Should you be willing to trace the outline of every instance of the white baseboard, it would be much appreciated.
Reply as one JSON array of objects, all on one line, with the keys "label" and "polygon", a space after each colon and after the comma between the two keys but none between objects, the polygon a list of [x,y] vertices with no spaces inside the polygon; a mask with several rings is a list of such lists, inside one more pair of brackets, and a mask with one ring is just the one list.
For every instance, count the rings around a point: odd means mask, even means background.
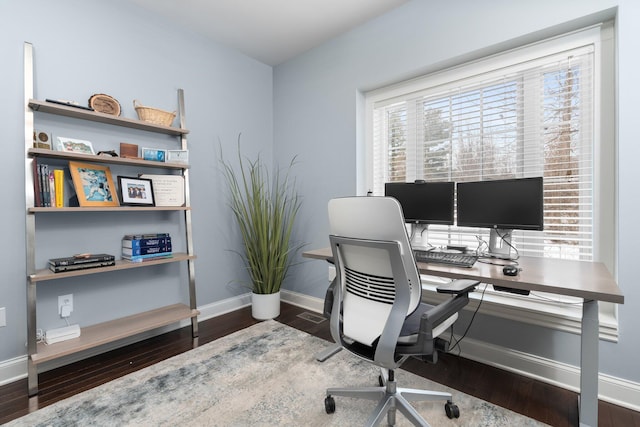
[{"label": "white baseboard", "polygon": [[[463,340],[461,356],[492,366],[529,377],[567,389],[577,391],[579,387],[579,368],[552,360],[467,338]],[[640,383],[630,381],[600,373],[599,378],[599,399],[640,412]],[[250,293],[242,295],[199,307],[200,312],[199,321],[205,320],[248,306],[250,302]],[[27,359],[26,355],[0,362],[0,386],[27,377]],[[285,290],[281,290],[281,297],[283,301],[317,313],[322,313],[324,304],[323,299]],[[111,346],[115,348],[128,344],[125,339]],[[110,350],[110,348],[101,347],[95,354]],[[152,332],[155,335],[166,332],[166,328]],[[139,341],[141,336],[132,337],[131,342]],[[180,327],[190,324],[188,320],[180,323]],[[69,363],[67,359],[59,365]],[[89,356],[84,352],[83,358]]]}]

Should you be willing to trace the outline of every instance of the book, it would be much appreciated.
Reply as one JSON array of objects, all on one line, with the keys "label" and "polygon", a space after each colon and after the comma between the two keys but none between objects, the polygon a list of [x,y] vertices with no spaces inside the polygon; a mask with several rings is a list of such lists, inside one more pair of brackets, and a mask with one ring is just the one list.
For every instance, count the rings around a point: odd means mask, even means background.
[{"label": "book", "polygon": [[149,239],[165,237],[170,237],[169,233],[148,233],[144,234],[129,234],[124,236],[122,240],[130,240]]},{"label": "book", "polygon": [[130,248],[122,247],[122,256],[135,256],[157,254],[164,254],[171,253],[172,249],[170,243],[154,246],[147,246],[134,248]]},{"label": "book", "polygon": [[42,196],[41,191],[40,176],[39,172],[40,170],[40,166],[38,163],[38,159],[34,157],[32,164],[33,175],[34,191],[34,207],[42,207]]},{"label": "book", "polygon": [[130,239],[122,239],[122,248],[138,248],[158,246],[165,245],[171,245],[171,237],[161,237],[157,238],[152,238]]},{"label": "book", "polygon": [[171,252],[170,252],[165,253],[152,254],[133,256],[123,255],[121,259],[126,260],[132,262],[138,262],[149,261],[154,259],[165,258],[169,258],[173,256]]},{"label": "book", "polygon": [[52,266],[63,266],[78,265],[99,262],[104,262],[115,261],[115,256],[108,254],[89,254],[85,256],[75,256],[59,258],[50,259],[48,263]]},{"label": "book", "polygon": [[74,271],[102,267],[111,266],[115,265],[115,259],[110,261],[103,261],[93,262],[76,265],[63,265],[57,266],[49,264],[49,269],[55,273],[69,271]]},{"label": "book", "polygon": [[64,171],[57,168],[54,172],[55,196],[55,207],[64,207]]},{"label": "book", "polygon": [[40,196],[41,200],[40,207],[50,207],[49,202],[47,197],[48,195],[47,186],[48,188],[48,179],[45,179],[45,175],[48,176],[48,165],[44,164],[38,164],[38,178],[40,190]]},{"label": "book", "polygon": [[53,170],[49,170],[48,173],[48,184],[50,201],[50,205],[51,207],[55,207],[55,203],[56,198],[55,193],[54,172]]}]

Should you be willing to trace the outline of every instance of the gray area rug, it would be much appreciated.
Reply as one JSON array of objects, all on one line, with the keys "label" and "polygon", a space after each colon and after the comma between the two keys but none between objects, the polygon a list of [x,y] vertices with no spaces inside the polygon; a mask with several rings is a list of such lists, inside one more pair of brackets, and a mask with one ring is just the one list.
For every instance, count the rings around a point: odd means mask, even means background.
[{"label": "gray area rug", "polygon": [[[317,362],[313,355],[326,346],[328,342],[274,321],[266,321],[62,401],[10,422],[8,426],[324,426],[362,426],[377,402],[336,397],[336,413],[328,415],[324,409],[325,388],[334,386],[377,385],[378,369],[344,350],[323,363]],[[395,377],[402,387],[424,388],[452,392],[454,401],[460,407],[460,419],[448,420],[442,402],[416,402],[414,406],[432,426],[544,426],[538,422],[399,369]],[[410,425],[402,414],[397,413],[398,426]]]}]

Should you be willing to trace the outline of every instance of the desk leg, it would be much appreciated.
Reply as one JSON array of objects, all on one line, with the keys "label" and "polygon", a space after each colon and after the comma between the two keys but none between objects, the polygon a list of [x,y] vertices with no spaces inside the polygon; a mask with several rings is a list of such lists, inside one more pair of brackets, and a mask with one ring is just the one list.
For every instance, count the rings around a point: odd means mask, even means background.
[{"label": "desk leg", "polygon": [[583,305],[581,348],[580,394],[579,411],[579,417],[580,427],[585,426],[596,427],[598,424],[598,397],[599,343],[599,333],[598,302],[594,300],[584,300]]}]

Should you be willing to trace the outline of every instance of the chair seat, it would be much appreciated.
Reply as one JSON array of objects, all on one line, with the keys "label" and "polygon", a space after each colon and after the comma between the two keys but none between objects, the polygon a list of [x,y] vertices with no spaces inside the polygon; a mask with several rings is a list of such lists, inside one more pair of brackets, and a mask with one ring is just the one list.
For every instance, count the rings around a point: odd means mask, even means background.
[{"label": "chair seat", "polygon": [[[406,318],[400,333],[400,337],[398,339],[398,343],[405,344],[412,344],[417,342],[421,318],[423,314],[435,306],[424,303],[420,303],[418,307],[411,315]],[[457,312],[438,325],[433,330],[433,338],[440,336],[445,331],[452,326],[459,316]]]}]

